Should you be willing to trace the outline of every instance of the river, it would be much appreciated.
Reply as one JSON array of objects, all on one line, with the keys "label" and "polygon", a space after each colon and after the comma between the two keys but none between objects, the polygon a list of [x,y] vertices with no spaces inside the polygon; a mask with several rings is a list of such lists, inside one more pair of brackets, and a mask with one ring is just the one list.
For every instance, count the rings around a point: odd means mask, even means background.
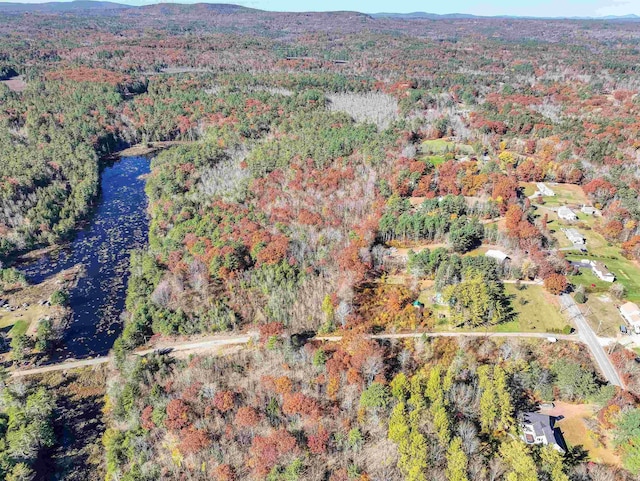
[{"label": "river", "polygon": [[79,358],[106,354],[121,331],[122,324],[120,316],[124,308],[131,250],[144,248],[147,244],[148,222],[146,211],[147,203],[142,175],[149,173],[149,159],[145,157],[125,157],[108,165],[101,171],[101,187],[97,205],[86,226],[78,232],[73,241],[29,264],[20,266],[30,283],[39,283],[48,277],[78,264],[84,266],[84,273],[70,293],[69,301],[73,316],[63,335],[60,347],[52,354],[52,360],[61,360],[67,358]]}]

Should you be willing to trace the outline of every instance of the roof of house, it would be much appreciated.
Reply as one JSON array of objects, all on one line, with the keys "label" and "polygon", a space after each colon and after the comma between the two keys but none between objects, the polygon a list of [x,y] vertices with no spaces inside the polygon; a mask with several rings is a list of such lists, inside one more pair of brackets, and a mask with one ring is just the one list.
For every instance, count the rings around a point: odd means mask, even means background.
[{"label": "roof of house", "polygon": [[576,214],[569,208],[565,206],[561,206],[558,210],[558,215],[561,216],[569,216],[576,217]]},{"label": "roof of house", "polygon": [[635,314],[640,314],[640,307],[636,304],[632,302],[627,302],[619,307],[620,312],[624,315],[631,316]]},{"label": "roof of house", "polygon": [[560,430],[555,427],[556,418],[545,414],[529,412],[523,414],[523,423],[531,425],[536,436],[544,436],[549,444],[555,444],[566,450],[566,446]]},{"label": "roof of house", "polygon": [[486,257],[489,257],[494,258],[502,262],[503,261],[510,257],[509,256],[503,252],[498,250],[493,249],[489,249],[485,254]]},{"label": "roof of house", "polygon": [[570,229],[563,229],[564,232],[567,237],[571,240],[575,242],[575,240],[584,240],[584,236],[577,230],[572,228]]},{"label": "roof of house", "polygon": [[593,268],[597,270],[601,273],[602,276],[613,275],[608,269],[606,265],[603,262],[597,261],[593,264]]}]

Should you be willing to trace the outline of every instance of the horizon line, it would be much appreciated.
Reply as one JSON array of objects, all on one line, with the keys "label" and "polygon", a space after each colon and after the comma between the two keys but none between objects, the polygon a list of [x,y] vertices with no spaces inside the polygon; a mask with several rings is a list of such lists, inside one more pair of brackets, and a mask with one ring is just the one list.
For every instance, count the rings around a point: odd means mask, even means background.
[{"label": "horizon line", "polygon": [[42,0],[29,1],[19,0],[0,0],[0,12],[2,4],[31,6],[72,3],[105,3],[135,8],[147,7],[155,5],[224,5],[235,6],[251,10],[274,13],[356,13],[373,16],[403,16],[408,17],[413,15],[420,16],[449,17],[456,16],[474,18],[499,19],[507,19],[576,20],[591,20],[640,19],[640,15],[632,12],[616,15],[588,15],[584,16],[574,15],[549,16],[545,15],[520,15],[507,13],[491,15],[485,15],[456,11],[444,13],[437,13],[419,10],[407,11],[385,11],[369,12],[349,9],[339,10],[285,10],[260,8],[244,5],[242,0],[238,3],[221,1],[151,1],[147,2],[143,0],[137,2],[130,0],[115,1],[111,0]]}]

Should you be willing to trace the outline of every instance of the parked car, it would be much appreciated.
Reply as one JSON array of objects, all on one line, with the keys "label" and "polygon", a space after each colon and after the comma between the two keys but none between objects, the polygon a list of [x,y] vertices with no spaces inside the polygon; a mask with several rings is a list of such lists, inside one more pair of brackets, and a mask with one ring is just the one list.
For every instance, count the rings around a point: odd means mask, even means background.
[{"label": "parked car", "polygon": [[628,334],[628,331],[626,326],[624,325],[620,325],[620,332],[623,334]]}]

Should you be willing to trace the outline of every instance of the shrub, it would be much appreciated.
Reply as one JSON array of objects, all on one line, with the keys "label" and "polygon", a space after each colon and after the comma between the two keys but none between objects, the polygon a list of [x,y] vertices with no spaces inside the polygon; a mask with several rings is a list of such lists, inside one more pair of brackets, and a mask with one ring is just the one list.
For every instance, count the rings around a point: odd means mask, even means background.
[{"label": "shrub", "polygon": [[587,298],[584,292],[576,292],[574,299],[577,303],[582,304],[584,304],[587,300]]},{"label": "shrub", "polygon": [[60,290],[56,290],[51,296],[50,301],[52,305],[57,305],[61,306],[67,304],[69,297],[67,292]]}]

